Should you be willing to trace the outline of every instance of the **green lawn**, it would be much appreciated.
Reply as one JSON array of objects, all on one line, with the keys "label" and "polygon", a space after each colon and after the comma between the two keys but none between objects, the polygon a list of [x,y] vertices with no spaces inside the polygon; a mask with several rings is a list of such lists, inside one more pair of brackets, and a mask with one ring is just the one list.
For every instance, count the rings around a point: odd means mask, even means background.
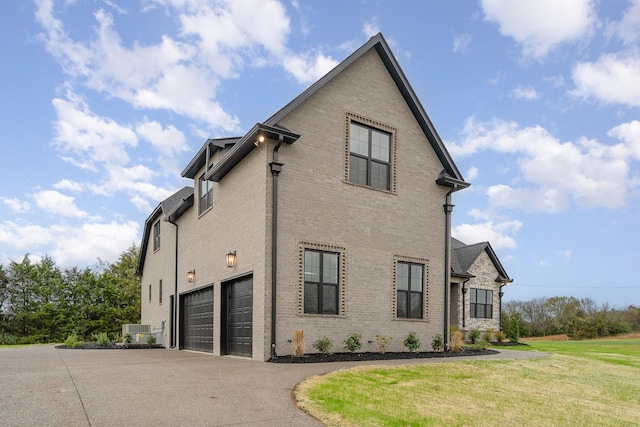
[{"label": "green lawn", "polygon": [[340,371],[306,380],[296,388],[295,394],[300,406],[327,425],[346,426],[491,426],[498,425],[521,426],[582,426],[587,425],[610,426],[640,426],[640,339],[622,340],[574,341],[562,342],[528,342],[530,349],[553,353],[550,357],[527,360],[447,362],[433,365],[415,365],[400,367],[369,366]]}]

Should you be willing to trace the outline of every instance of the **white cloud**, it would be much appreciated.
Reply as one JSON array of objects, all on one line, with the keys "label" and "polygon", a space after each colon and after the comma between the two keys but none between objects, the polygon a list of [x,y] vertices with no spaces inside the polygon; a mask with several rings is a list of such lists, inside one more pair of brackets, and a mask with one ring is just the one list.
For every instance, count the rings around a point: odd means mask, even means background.
[{"label": "white cloud", "polygon": [[545,57],[549,52],[562,43],[572,42],[580,39],[590,32],[596,21],[595,0],[539,0],[535,1],[523,0],[482,0],[481,4],[486,20],[498,24],[500,33],[505,36],[511,37],[522,46],[523,56],[527,58],[540,59]]},{"label": "white cloud", "polygon": [[630,0],[631,4],[620,21],[607,23],[606,32],[609,36],[615,35],[624,43],[628,45],[633,45],[640,41],[640,0]]},{"label": "white cloud", "polygon": [[479,171],[477,167],[473,166],[471,167],[470,167],[466,174],[466,179],[468,180],[472,180],[476,178],[479,175]]},{"label": "white cloud", "polygon": [[472,37],[469,33],[463,33],[454,37],[453,46],[453,53],[467,53],[469,45],[471,43]]},{"label": "white cloud", "polygon": [[53,185],[54,188],[58,190],[65,190],[74,192],[78,192],[82,191],[82,184],[79,183],[71,180],[65,179],[63,179]]},{"label": "white cloud", "polygon": [[85,222],[78,226],[66,224],[54,224],[47,227],[33,224],[4,221],[0,225],[0,244],[13,251],[16,257],[21,259],[24,251],[34,252],[41,255],[48,254],[62,267],[93,264],[99,259],[111,262],[115,262],[122,251],[132,244],[137,243],[139,226],[133,221],[103,223],[91,222]]},{"label": "white cloud", "polygon": [[84,218],[88,216],[88,213],[79,209],[76,205],[73,197],[65,195],[55,190],[44,190],[36,193],[32,196],[37,207],[49,214],[54,215],[79,218]]},{"label": "white cloud", "polygon": [[585,99],[594,99],[605,104],[620,104],[635,107],[640,106],[640,56],[634,55],[608,54],[601,56],[596,62],[582,62],[575,65],[572,71],[572,77],[576,87],[572,92],[575,96]]},{"label": "white cloud", "polygon": [[295,56],[290,56],[284,60],[284,65],[288,72],[292,74],[299,82],[308,84],[314,82],[323,76],[336,66],[339,62],[332,58],[319,53],[315,55],[304,54]]},{"label": "white cloud", "polygon": [[514,89],[511,92],[512,97],[518,100],[520,99],[527,100],[534,100],[539,98],[539,95],[536,90],[532,87],[527,87],[519,86]]},{"label": "white cloud", "polygon": [[29,202],[21,200],[17,198],[0,198],[3,203],[8,206],[11,211],[15,214],[21,214],[26,213],[30,210],[31,206]]},{"label": "white cloud", "polygon": [[572,254],[570,250],[564,249],[566,250],[561,250],[556,252],[557,255],[562,258],[568,261],[569,260],[571,259]]},{"label": "white cloud", "polygon": [[138,139],[134,131],[128,126],[123,126],[108,118],[95,115],[89,109],[85,102],[68,89],[66,99],[55,98],[52,103],[56,111],[57,119],[54,124],[56,135],[53,142],[62,153],[70,153],[74,157],[63,157],[80,167],[91,170],[96,170],[96,163],[106,163],[125,164],[130,160],[125,148],[137,145]]},{"label": "white cloud", "polygon": [[380,32],[380,28],[379,27],[377,18],[374,18],[370,21],[366,22],[363,26],[362,31],[367,38],[369,38],[375,35]]},{"label": "white cloud", "polygon": [[505,207],[533,212],[557,213],[565,210],[573,203],[580,206],[618,208],[624,205],[630,182],[631,161],[638,158],[638,123],[632,122],[618,126],[610,131],[610,135],[620,138],[622,143],[609,145],[583,137],[573,142],[561,142],[540,125],[521,129],[516,123],[497,120],[481,123],[468,119],[461,134],[463,138],[459,144],[448,144],[452,155],[463,156],[486,150],[492,150],[510,155],[507,159],[519,167],[520,175],[517,179],[519,186],[500,184],[489,187],[486,192],[492,207]]},{"label": "white cloud", "polygon": [[137,123],[135,129],[137,134],[153,145],[163,156],[168,157],[174,156],[181,152],[188,150],[186,143],[186,139],[183,133],[172,125],[165,127],[160,123],[156,121],[149,121],[145,119],[145,122]]},{"label": "white cloud", "polygon": [[490,221],[477,224],[462,224],[452,229],[452,235],[456,238],[468,244],[489,241],[494,249],[500,249],[505,248],[514,249],[517,245],[514,237],[518,232],[522,226],[521,222],[516,219],[511,221],[507,221],[495,223]]}]

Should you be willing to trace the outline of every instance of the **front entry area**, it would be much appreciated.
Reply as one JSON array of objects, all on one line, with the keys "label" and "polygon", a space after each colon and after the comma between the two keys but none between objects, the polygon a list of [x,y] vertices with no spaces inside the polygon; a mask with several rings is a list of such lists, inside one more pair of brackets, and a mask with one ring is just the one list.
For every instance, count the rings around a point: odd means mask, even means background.
[{"label": "front entry area", "polygon": [[206,352],[213,353],[213,286],[180,295],[180,349]]},{"label": "front entry area", "polygon": [[253,284],[252,275],[248,275],[231,281],[222,283],[222,296],[221,349],[223,354],[235,355],[239,356],[248,357],[252,357],[252,327],[253,305]]}]

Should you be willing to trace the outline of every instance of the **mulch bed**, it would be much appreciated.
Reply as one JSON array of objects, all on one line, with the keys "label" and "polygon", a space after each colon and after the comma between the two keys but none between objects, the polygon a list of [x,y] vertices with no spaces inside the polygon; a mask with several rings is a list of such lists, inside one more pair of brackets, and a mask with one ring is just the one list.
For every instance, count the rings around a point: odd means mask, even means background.
[{"label": "mulch bed", "polygon": [[127,347],[121,344],[110,343],[106,346],[102,346],[96,343],[86,343],[80,347],[69,347],[65,345],[59,345],[54,348],[59,349],[80,350],[84,349],[99,350],[113,350],[140,349],[159,348],[163,348],[163,347],[155,345],[151,347],[147,345],[130,345]]},{"label": "mulch bed", "polygon": [[313,363],[336,362],[359,361],[391,360],[408,359],[441,358],[467,356],[478,356],[496,354],[500,352],[489,349],[482,350],[464,349],[456,353],[450,352],[387,352],[383,354],[375,352],[349,353],[334,353],[329,355],[320,353],[310,354],[306,354],[301,357],[294,357],[290,355],[280,356],[276,359],[270,359],[269,362],[276,363]]}]

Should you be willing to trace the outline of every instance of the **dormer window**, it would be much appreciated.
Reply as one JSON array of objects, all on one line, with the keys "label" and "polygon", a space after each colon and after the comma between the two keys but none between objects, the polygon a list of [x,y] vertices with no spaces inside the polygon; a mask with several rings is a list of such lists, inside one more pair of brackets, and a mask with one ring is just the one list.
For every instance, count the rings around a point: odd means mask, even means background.
[{"label": "dormer window", "polygon": [[199,177],[199,202],[198,211],[199,215],[200,215],[210,208],[212,207],[212,196],[213,184],[211,181],[204,179],[204,174]]}]

